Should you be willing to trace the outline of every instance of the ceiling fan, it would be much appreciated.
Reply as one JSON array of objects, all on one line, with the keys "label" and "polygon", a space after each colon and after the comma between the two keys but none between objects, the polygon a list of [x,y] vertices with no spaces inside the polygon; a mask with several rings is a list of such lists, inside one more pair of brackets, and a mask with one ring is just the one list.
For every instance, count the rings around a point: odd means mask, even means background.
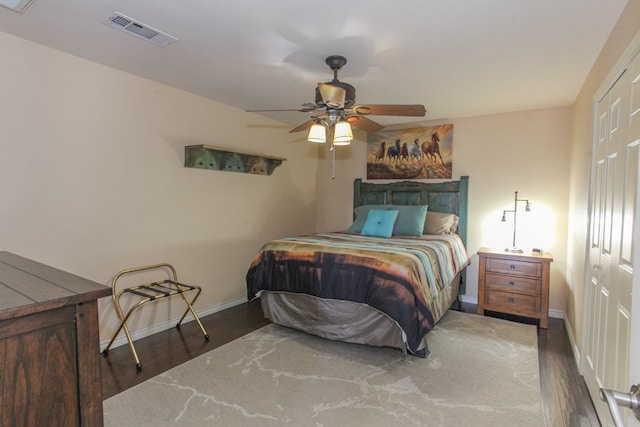
[{"label": "ceiling fan", "polygon": [[[333,70],[334,76],[332,81],[318,84],[315,90],[315,103],[304,103],[300,109],[276,110],[245,110],[249,112],[287,111],[296,111],[311,113],[311,119],[292,129],[290,133],[302,131],[311,128],[309,140],[313,142],[325,142],[326,137],[324,133],[327,128],[334,133],[333,145],[348,144],[353,136],[344,136],[340,142],[341,124],[347,123],[368,132],[377,132],[385,127],[366,117],[370,115],[375,116],[406,116],[423,117],[426,113],[425,106],[420,104],[408,105],[378,104],[356,104],[355,94],[356,90],[350,83],[338,81],[338,71],[348,62],[344,56],[333,55],[326,58],[325,63]],[[314,141],[312,134],[320,129],[323,134]],[[348,125],[348,135],[352,133]]]}]

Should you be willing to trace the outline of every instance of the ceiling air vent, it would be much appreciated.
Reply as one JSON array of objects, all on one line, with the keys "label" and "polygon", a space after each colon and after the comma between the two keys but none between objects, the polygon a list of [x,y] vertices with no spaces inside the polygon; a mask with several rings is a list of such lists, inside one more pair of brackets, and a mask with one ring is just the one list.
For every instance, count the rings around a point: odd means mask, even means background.
[{"label": "ceiling air vent", "polygon": [[8,8],[16,12],[21,13],[31,4],[33,0],[0,0],[0,6],[3,6]]},{"label": "ceiling air vent", "polygon": [[177,38],[126,16],[118,12],[114,12],[113,16],[109,17],[108,24],[113,27],[129,33],[140,38],[142,38],[164,47],[178,40]]}]

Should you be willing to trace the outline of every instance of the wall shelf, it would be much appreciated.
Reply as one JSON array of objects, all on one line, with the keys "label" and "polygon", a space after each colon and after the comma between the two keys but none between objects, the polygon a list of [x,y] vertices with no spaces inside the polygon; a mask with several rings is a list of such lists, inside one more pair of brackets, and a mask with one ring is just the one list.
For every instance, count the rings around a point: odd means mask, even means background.
[{"label": "wall shelf", "polygon": [[255,174],[262,175],[271,175],[276,167],[282,164],[285,158],[281,158],[237,151],[232,151],[208,145],[194,145],[190,146],[185,146],[185,167],[234,172]]}]

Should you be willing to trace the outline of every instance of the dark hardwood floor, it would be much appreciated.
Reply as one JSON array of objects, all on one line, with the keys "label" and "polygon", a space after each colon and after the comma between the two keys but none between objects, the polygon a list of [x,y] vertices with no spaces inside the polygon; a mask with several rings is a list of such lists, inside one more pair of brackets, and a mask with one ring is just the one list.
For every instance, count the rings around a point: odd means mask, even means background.
[{"label": "dark hardwood floor", "polygon": [[196,322],[189,322],[183,325],[179,329],[175,328],[135,341],[135,347],[143,369],[137,372],[133,357],[128,346],[124,345],[110,350],[107,357],[101,357],[103,400],[108,398],[186,361],[212,350],[270,323],[263,315],[259,300],[250,303],[244,304],[201,318],[202,323],[210,337],[210,341],[205,340]]},{"label": "dark hardwood floor", "polygon": [[[195,322],[189,322],[179,329],[175,328],[136,341],[135,344],[143,369],[138,372],[128,346],[122,346],[110,350],[107,357],[101,357],[103,399],[108,398],[190,359],[223,345],[269,323],[263,316],[259,301],[253,301],[201,318],[202,322],[211,338],[207,343]],[[548,330],[538,329],[538,349],[544,426],[600,426],[599,422],[583,380],[579,374],[572,353],[564,322],[559,319],[549,319]],[[506,318],[517,321],[531,322],[527,319],[515,318],[496,313],[486,313],[491,316]],[[462,304],[462,311],[476,313],[476,306],[470,304]]]},{"label": "dark hardwood floor", "polygon": [[[585,383],[577,368],[564,320],[549,318],[548,330],[538,328],[538,345],[539,371],[541,387],[541,398],[544,426],[601,426],[599,421]],[[500,313],[486,312],[485,314],[491,316],[519,322],[536,324],[537,320],[513,316]],[[463,310],[476,313],[476,305],[463,305]]]}]

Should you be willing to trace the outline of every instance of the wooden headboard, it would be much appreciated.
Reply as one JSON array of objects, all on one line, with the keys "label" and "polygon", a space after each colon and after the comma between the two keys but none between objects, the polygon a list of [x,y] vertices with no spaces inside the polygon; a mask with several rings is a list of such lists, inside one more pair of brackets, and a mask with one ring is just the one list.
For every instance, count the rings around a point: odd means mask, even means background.
[{"label": "wooden headboard", "polygon": [[467,205],[469,176],[462,176],[459,181],[452,181],[437,183],[428,183],[408,181],[380,184],[380,183],[363,182],[359,177],[354,183],[354,208],[364,205],[375,204],[420,205],[428,205],[428,211],[443,212],[456,214],[460,219],[458,227],[458,234],[466,245],[467,223]]}]

